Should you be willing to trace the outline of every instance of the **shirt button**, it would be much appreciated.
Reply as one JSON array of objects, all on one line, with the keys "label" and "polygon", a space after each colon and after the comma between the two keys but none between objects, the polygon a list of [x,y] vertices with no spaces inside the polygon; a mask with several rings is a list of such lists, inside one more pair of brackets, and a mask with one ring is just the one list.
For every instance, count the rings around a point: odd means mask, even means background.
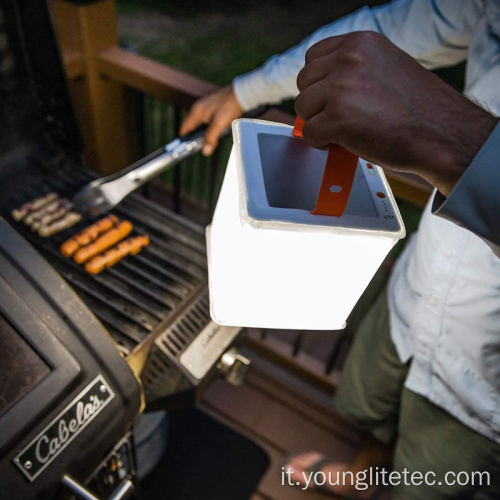
[{"label": "shirt button", "polygon": [[438,300],[434,297],[432,297],[429,302],[430,302],[430,305],[434,307],[438,304]]},{"label": "shirt button", "polygon": [[443,254],[446,259],[451,259],[453,255],[454,254],[450,251],[445,251],[444,254]]}]

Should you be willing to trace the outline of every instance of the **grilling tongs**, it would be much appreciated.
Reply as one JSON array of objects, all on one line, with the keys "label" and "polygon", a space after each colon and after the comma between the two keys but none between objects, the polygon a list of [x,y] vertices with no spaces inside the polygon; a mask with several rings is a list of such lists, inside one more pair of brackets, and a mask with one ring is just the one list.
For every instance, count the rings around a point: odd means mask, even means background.
[{"label": "grilling tongs", "polygon": [[[93,217],[97,217],[110,210],[120,203],[124,198],[144,184],[175,165],[187,157],[201,150],[203,139],[207,126],[203,125],[188,134],[177,138],[161,148],[115,174],[97,179],[91,182],[76,194],[72,200],[75,210],[81,213],[85,213]],[[244,115],[248,118],[254,118],[260,116],[266,111],[267,107],[261,107]],[[229,128],[221,135],[227,135],[231,129]]]}]

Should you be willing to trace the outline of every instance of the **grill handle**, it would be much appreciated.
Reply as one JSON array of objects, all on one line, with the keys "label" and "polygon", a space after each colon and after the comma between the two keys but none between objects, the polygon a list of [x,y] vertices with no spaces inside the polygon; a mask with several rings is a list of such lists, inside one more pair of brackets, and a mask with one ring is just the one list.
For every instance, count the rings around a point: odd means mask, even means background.
[{"label": "grill handle", "polygon": [[[74,495],[81,500],[102,500],[69,475],[64,475],[62,481],[63,485]],[[128,479],[124,479],[117,488],[107,500],[124,500],[130,497],[130,496],[134,491],[134,484]]]}]

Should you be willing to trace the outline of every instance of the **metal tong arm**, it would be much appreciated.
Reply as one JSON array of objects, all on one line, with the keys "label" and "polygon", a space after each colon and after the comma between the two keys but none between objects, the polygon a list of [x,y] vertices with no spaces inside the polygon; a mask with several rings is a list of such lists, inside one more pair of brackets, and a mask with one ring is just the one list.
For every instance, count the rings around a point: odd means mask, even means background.
[{"label": "metal tong arm", "polygon": [[106,192],[107,198],[115,204],[119,203],[123,199],[128,195],[163,172],[174,166],[179,162],[190,155],[200,150],[203,140],[203,134],[199,138],[189,141],[185,141],[178,139],[161,148],[116,174],[105,177],[99,180],[99,187]]},{"label": "metal tong arm", "polygon": [[[201,150],[207,125],[202,125],[189,133],[178,138],[119,172],[115,174],[105,177],[99,180],[99,185],[106,190],[108,198],[117,204],[129,194],[147,182],[151,180],[189,156]],[[248,118],[260,116],[267,110],[267,107],[260,107],[250,112],[243,115]],[[220,135],[225,137],[230,131],[229,127]]]}]

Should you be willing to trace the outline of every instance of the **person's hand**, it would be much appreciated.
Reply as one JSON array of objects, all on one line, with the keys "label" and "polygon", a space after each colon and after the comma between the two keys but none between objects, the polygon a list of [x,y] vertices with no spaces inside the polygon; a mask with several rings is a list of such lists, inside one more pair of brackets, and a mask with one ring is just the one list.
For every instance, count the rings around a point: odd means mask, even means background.
[{"label": "person's hand", "polygon": [[209,124],[205,134],[202,152],[205,156],[210,156],[213,152],[218,143],[221,133],[231,125],[232,121],[238,118],[243,114],[243,110],[237,100],[231,85],[229,85],[211,94],[200,99],[194,103],[182,124],[180,130],[181,135],[188,133],[203,124]]},{"label": "person's hand", "polygon": [[389,169],[412,172],[422,176],[447,196],[495,126],[497,119],[492,115],[463,96],[381,35],[373,32],[357,32],[326,39],[312,46],[307,52],[305,66],[298,75],[297,83],[300,93],[295,102],[295,109],[305,122],[303,130],[304,138],[314,147],[323,148],[331,144],[339,144],[355,154]]}]

